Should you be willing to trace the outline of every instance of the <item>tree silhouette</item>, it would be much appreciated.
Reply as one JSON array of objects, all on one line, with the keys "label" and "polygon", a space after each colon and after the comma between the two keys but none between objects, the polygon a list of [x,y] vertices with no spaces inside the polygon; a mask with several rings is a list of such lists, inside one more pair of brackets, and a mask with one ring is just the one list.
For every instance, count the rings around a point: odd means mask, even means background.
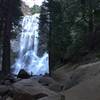
[{"label": "tree silhouette", "polygon": [[20,8],[21,1],[19,0],[8,0],[10,1],[6,0],[1,0],[0,4],[1,6],[0,13],[1,11],[0,17],[1,21],[0,19],[1,25],[0,23],[1,28],[0,32],[2,37],[3,37],[3,49],[2,64],[2,71],[5,75],[6,74],[10,73],[10,40],[12,33],[11,35],[12,25],[19,23],[17,22],[17,18],[18,19],[20,15],[22,15]]}]

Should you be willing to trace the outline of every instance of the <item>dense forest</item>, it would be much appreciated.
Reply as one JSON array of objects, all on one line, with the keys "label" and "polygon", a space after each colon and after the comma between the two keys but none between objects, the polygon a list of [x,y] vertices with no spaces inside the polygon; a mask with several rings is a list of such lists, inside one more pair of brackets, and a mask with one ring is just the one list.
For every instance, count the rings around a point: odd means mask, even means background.
[{"label": "dense forest", "polygon": [[[48,47],[50,58],[50,63],[51,67],[62,65],[69,62],[74,63],[81,61],[83,57],[89,54],[90,53],[99,52],[100,48],[100,7],[100,0],[77,0],[51,0],[53,1],[48,0],[48,3],[47,1],[43,2],[41,9],[40,22],[40,33],[44,33],[47,34],[48,40]],[[44,32],[45,31],[47,32]]]}]

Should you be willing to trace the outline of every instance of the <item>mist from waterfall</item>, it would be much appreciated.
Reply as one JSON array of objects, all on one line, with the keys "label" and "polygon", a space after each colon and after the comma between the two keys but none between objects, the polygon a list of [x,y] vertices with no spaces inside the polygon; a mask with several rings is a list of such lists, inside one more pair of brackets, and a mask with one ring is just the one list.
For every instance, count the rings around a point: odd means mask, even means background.
[{"label": "mist from waterfall", "polygon": [[12,73],[17,75],[21,69],[23,69],[29,73],[29,74],[36,75],[43,75],[47,73],[49,73],[48,58],[48,53],[45,52],[43,55],[43,57],[39,57],[37,56],[38,52],[38,48],[39,38],[38,30],[39,14],[35,14],[31,16],[28,15],[23,17],[22,21],[20,22],[22,27],[22,30],[20,34],[20,45],[19,43],[20,47],[19,45],[20,48],[18,52],[18,57],[15,62],[15,63],[12,67],[13,71],[14,72]]}]

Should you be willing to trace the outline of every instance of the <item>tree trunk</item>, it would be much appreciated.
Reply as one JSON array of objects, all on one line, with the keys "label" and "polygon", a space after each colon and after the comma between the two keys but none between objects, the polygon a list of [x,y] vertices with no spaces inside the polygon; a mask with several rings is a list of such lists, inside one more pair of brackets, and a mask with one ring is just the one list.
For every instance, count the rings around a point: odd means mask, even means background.
[{"label": "tree trunk", "polygon": [[9,16],[6,17],[9,17],[5,19],[7,20],[4,22],[6,22],[3,35],[3,53],[2,66],[2,72],[5,74],[9,74],[10,72],[10,37],[11,33],[10,35],[11,27],[11,21],[9,20],[11,20]]},{"label": "tree trunk", "polygon": [[11,13],[11,2],[13,1],[10,0],[8,1],[4,1],[2,5],[3,5],[3,11],[4,9],[3,14],[4,21],[3,24],[4,22],[3,28],[4,26],[3,31],[3,49],[2,64],[2,70],[3,74],[7,74],[6,75],[10,73],[10,39],[11,33],[10,35],[11,31],[12,24]]},{"label": "tree trunk", "polygon": [[49,27],[49,33],[48,38],[49,36],[48,40],[48,44],[49,58],[49,71],[50,75],[51,75],[53,67],[54,67],[53,64],[54,63],[53,60],[53,55],[52,42],[53,41],[52,38],[52,25],[51,27],[52,23],[51,20],[52,22],[52,12],[51,8],[52,2],[51,0],[48,0],[49,4],[48,6],[50,14],[50,18]]}]

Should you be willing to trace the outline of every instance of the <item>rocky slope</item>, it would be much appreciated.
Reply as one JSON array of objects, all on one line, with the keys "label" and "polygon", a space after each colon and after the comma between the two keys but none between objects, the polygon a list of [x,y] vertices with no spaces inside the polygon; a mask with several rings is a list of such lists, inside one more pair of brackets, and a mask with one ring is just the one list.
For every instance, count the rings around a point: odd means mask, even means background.
[{"label": "rocky slope", "polygon": [[98,75],[93,77],[91,78],[93,79],[89,79],[85,81],[84,81],[78,85],[70,89],[63,92],[65,96],[65,100],[100,100],[100,75]]},{"label": "rocky slope", "polygon": [[[23,79],[24,77],[16,78],[10,78],[12,77],[4,78],[6,79],[0,81],[0,100],[100,100],[100,94],[99,96],[100,90],[100,62],[98,61],[99,62],[83,65],[73,65],[73,66],[69,64],[62,67],[56,70],[52,76],[53,77],[45,76],[35,76],[28,78],[27,76],[27,79]],[[25,77],[26,78],[26,75]]]}]

